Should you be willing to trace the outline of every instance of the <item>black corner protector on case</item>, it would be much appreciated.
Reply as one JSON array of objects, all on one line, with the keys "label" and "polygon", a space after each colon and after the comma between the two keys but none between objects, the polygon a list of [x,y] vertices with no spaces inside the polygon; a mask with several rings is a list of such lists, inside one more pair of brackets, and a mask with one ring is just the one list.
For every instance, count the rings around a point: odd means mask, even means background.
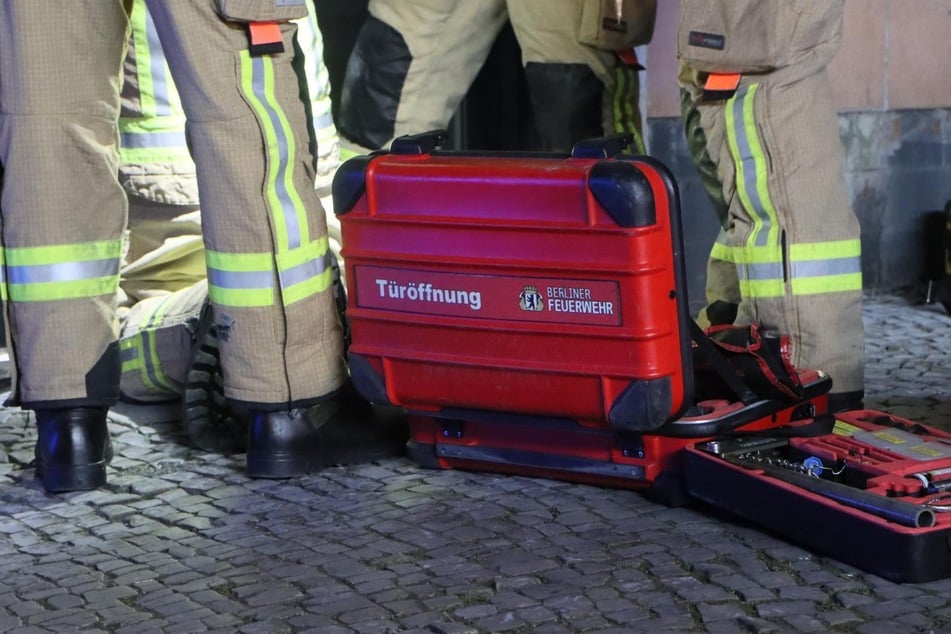
[{"label": "black corner protector on case", "polygon": [[601,161],[594,165],[589,174],[588,187],[596,199],[617,224],[622,227],[641,227],[650,226],[656,223],[656,210],[654,194],[646,177],[634,164],[624,161]]},{"label": "black corner protector on case", "polygon": [[377,372],[366,358],[358,354],[350,353],[347,358],[350,369],[351,379],[355,388],[365,400],[373,404],[384,405],[392,405],[388,398],[384,378]]},{"label": "black corner protector on case", "polygon": [[615,429],[642,432],[654,431],[667,423],[670,416],[672,405],[671,383],[668,376],[658,379],[633,381],[617,398],[612,404],[608,417],[610,423]]},{"label": "black corner protector on case", "polygon": [[337,216],[341,216],[350,211],[365,192],[366,186],[366,170],[370,162],[379,153],[373,153],[352,158],[343,163],[336,171],[332,184],[332,195],[334,206],[334,211]]}]

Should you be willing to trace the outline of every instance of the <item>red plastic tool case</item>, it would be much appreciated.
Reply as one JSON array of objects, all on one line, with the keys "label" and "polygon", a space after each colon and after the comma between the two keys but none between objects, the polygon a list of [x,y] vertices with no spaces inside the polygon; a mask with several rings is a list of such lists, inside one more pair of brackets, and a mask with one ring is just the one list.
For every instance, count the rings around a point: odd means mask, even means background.
[{"label": "red plastic tool case", "polygon": [[803,374],[812,403],[787,405],[766,401],[743,403],[725,399],[696,402],[677,189],[667,168],[651,158],[619,156],[612,138],[579,143],[570,154],[465,154],[437,151],[438,134],[398,138],[390,150],[347,161],[334,179],[335,206],[342,225],[352,340],[348,355],[355,385],[369,401],[403,407],[410,413],[410,456],[424,466],[512,472],[634,488],[656,487],[659,479],[679,471],[679,451],[697,439],[735,428],[777,425],[822,407],[829,380],[817,372]]},{"label": "red plastic tool case", "polygon": [[901,582],[922,582],[951,576],[951,434],[879,411],[861,410],[836,414],[832,433],[812,437],[770,438],[770,432],[698,443],[684,450],[685,479],[690,495],[746,518],[817,551],[825,553],[886,578]]}]

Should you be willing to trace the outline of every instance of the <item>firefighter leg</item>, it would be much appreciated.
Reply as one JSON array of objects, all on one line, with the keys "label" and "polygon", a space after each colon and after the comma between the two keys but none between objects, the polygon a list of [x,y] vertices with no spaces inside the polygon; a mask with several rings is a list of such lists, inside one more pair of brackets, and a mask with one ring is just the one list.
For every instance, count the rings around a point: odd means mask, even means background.
[{"label": "firefighter leg", "polygon": [[341,96],[339,127],[343,136],[365,148],[374,149],[385,147],[397,136],[445,128],[481,67],[506,18],[503,0],[371,0],[369,6],[370,16],[362,28],[349,60]]},{"label": "firefighter leg", "polygon": [[572,145],[580,139],[594,137],[613,131],[613,105],[611,99],[614,89],[614,53],[581,44],[577,38],[579,12],[576,0],[519,0],[507,2],[510,19],[522,52],[522,58],[529,87],[536,127],[541,143],[541,149],[553,151],[570,151]]},{"label": "firefighter leg", "polygon": [[698,73],[685,65],[680,70],[681,101],[684,129],[689,151],[700,176],[701,183],[707,193],[721,226],[721,230],[711,250],[707,268],[706,291],[707,305],[700,311],[697,320],[701,327],[730,324],[736,319],[741,297],[736,267],[726,233],[730,225],[729,208],[724,196],[724,183],[728,183],[728,190],[732,192],[735,187],[735,174],[732,161],[719,162],[720,153],[725,147],[725,128],[723,123],[722,108],[712,105],[702,108],[698,106],[702,97],[702,82]]},{"label": "firefighter leg", "polygon": [[795,82],[767,76],[758,83],[744,83],[724,109],[732,157],[737,173],[736,195],[731,205],[731,241],[740,273],[742,297],[740,320],[758,321],[766,327],[792,336],[792,364],[825,371],[833,378],[832,401],[834,407],[860,406],[864,387],[864,333],[861,310],[862,289],[859,226],[848,202],[836,113],[832,105],[824,69]]},{"label": "firefighter leg", "polygon": [[[332,291],[332,271],[325,219],[314,185],[313,157],[308,151],[305,110],[293,64],[295,26],[290,20],[305,17],[296,5],[260,7],[248,14],[224,12],[223,4],[212,0],[150,0],[149,4],[189,121],[189,134],[199,175],[208,268],[208,290],[219,340],[224,391],[231,406],[249,413],[248,472],[256,477],[287,477],[308,473],[335,459],[337,448],[330,440],[348,437],[359,456],[392,455],[398,446],[395,433],[371,426],[347,427],[336,414],[341,406],[338,397],[347,377],[343,356],[343,339]],[[278,36],[265,53],[249,50],[245,20],[277,22]],[[228,7],[240,11],[243,5],[229,3]]]},{"label": "firefighter leg", "polygon": [[0,56],[3,66],[0,88],[0,159],[4,172],[2,200],[4,279],[2,288],[16,372],[11,400],[37,412],[38,438],[36,449],[37,474],[49,492],[96,488],[104,483],[111,450],[106,423],[106,410],[118,399],[119,369],[115,299],[126,209],[125,196],[117,181],[117,146],[118,86],[128,27],[127,7],[117,2],[82,0],[70,3],[68,19],[54,19],[48,5],[27,0],[9,0],[0,5]]}]

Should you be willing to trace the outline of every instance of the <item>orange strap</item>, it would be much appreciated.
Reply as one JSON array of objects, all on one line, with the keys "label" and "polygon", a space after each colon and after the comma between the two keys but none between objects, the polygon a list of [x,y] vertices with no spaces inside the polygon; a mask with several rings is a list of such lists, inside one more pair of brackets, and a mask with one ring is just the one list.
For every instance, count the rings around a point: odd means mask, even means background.
[{"label": "orange strap", "polygon": [[270,22],[252,22],[248,23],[248,28],[250,41],[249,52],[253,55],[259,55],[280,53],[284,52],[283,40],[279,24],[272,21]]},{"label": "orange strap", "polygon": [[741,74],[710,73],[704,85],[704,90],[710,92],[735,92],[740,82],[741,78]]},{"label": "orange strap", "polygon": [[645,68],[639,61],[634,48],[627,48],[616,51],[616,54],[619,61],[626,65],[637,69],[638,70],[644,70]]}]

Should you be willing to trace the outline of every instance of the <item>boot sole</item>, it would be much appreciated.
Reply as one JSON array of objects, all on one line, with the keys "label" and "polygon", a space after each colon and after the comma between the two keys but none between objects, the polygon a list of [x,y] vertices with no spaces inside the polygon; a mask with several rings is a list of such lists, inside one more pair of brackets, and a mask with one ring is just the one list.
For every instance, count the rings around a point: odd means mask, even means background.
[{"label": "boot sole", "polygon": [[41,476],[42,485],[47,492],[54,493],[90,490],[96,489],[105,485],[107,480],[106,469],[106,461],[86,465],[76,466],[65,469],[53,469],[45,468]]},{"label": "boot sole", "polygon": [[313,456],[303,456],[285,453],[279,454],[269,454],[257,456],[249,452],[247,456],[247,473],[250,478],[271,479],[285,479],[304,476],[322,470],[326,465]]},{"label": "boot sole", "polygon": [[403,443],[397,446],[372,449],[363,448],[349,451],[334,451],[332,459],[326,461],[317,456],[309,455],[296,455],[288,453],[280,453],[261,455],[255,455],[249,452],[247,456],[247,475],[252,478],[284,479],[304,476],[318,472],[331,465],[342,466],[367,463],[400,456],[403,452]]}]

